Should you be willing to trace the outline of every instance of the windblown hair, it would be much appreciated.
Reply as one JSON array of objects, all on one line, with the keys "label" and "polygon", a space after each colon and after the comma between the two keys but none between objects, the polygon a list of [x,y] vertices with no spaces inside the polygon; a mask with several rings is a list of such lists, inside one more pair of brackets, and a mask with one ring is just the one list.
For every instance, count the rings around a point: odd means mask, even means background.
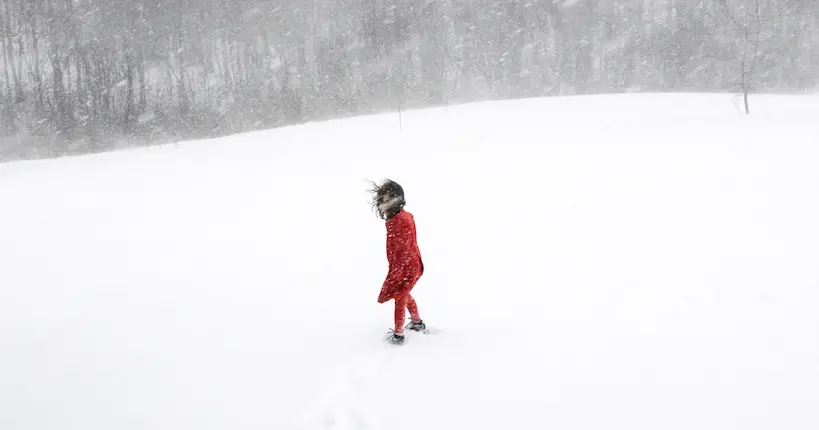
[{"label": "windblown hair", "polygon": [[[397,183],[387,178],[381,185],[371,182],[373,187],[373,188],[369,190],[373,195],[372,204],[373,209],[381,219],[388,219],[392,217],[403,209],[406,203],[403,188]],[[383,212],[379,207],[380,202],[384,196],[391,198],[397,199],[396,204],[392,206],[388,212]]]}]

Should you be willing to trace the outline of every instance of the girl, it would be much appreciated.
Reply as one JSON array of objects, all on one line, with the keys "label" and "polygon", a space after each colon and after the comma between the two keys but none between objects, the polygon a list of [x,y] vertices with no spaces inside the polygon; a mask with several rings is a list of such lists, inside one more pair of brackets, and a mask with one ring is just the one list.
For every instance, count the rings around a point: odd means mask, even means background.
[{"label": "girl", "polygon": [[404,340],[404,325],[407,309],[409,309],[411,321],[406,328],[417,331],[423,331],[426,327],[419,314],[417,305],[410,293],[423,273],[424,267],[416,238],[416,229],[413,215],[404,210],[405,203],[403,187],[389,179],[380,185],[374,185],[373,205],[381,219],[386,220],[386,230],[387,234],[386,247],[389,270],[378,298],[378,303],[384,303],[390,300],[395,300],[394,327],[387,339],[391,344],[402,345]]}]

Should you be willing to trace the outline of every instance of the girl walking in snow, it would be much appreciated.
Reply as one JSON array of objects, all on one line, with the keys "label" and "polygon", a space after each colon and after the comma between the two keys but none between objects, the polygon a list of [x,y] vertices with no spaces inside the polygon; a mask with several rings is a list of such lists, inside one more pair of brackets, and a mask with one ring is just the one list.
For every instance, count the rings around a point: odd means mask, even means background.
[{"label": "girl walking in snow", "polygon": [[423,331],[426,327],[420,316],[416,302],[410,293],[423,273],[424,267],[416,237],[416,229],[413,215],[404,209],[405,203],[403,187],[391,180],[386,180],[382,185],[375,185],[373,203],[379,217],[386,221],[386,251],[389,269],[378,298],[378,303],[384,303],[390,300],[395,300],[394,327],[387,338],[390,343],[400,345],[404,340],[404,323],[406,319],[406,310],[409,309],[411,321],[406,328],[417,331]]}]

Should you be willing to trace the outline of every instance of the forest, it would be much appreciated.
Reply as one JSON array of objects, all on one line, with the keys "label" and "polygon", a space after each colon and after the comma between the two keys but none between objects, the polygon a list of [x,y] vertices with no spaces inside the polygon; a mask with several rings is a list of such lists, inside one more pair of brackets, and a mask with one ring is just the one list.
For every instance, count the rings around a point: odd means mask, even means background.
[{"label": "forest", "polygon": [[0,159],[40,158],[207,137],[347,116],[495,99],[630,92],[733,92],[744,96],[744,110],[752,115],[754,93],[801,93],[815,91],[819,82],[819,3],[815,0],[145,0],[0,0]]}]

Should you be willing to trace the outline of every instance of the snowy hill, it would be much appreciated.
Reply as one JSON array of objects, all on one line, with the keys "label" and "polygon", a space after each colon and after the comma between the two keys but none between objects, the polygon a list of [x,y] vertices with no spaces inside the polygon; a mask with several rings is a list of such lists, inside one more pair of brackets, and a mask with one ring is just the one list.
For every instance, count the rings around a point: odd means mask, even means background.
[{"label": "snowy hill", "polygon": [[[397,115],[364,117],[240,135],[216,140],[71,158],[0,165],[0,225],[4,226],[0,248],[0,430],[131,430],[442,429],[810,430],[819,428],[819,141],[818,97],[754,96],[751,117],[741,116],[737,99],[724,95],[620,95],[491,102],[405,113],[400,127]],[[442,331],[434,336],[409,335],[403,348],[391,347],[380,340],[391,324],[392,306],[375,303],[386,270],[383,223],[369,211],[366,179],[395,178],[407,191],[408,209],[415,215],[426,272],[415,291],[424,320]]]}]

